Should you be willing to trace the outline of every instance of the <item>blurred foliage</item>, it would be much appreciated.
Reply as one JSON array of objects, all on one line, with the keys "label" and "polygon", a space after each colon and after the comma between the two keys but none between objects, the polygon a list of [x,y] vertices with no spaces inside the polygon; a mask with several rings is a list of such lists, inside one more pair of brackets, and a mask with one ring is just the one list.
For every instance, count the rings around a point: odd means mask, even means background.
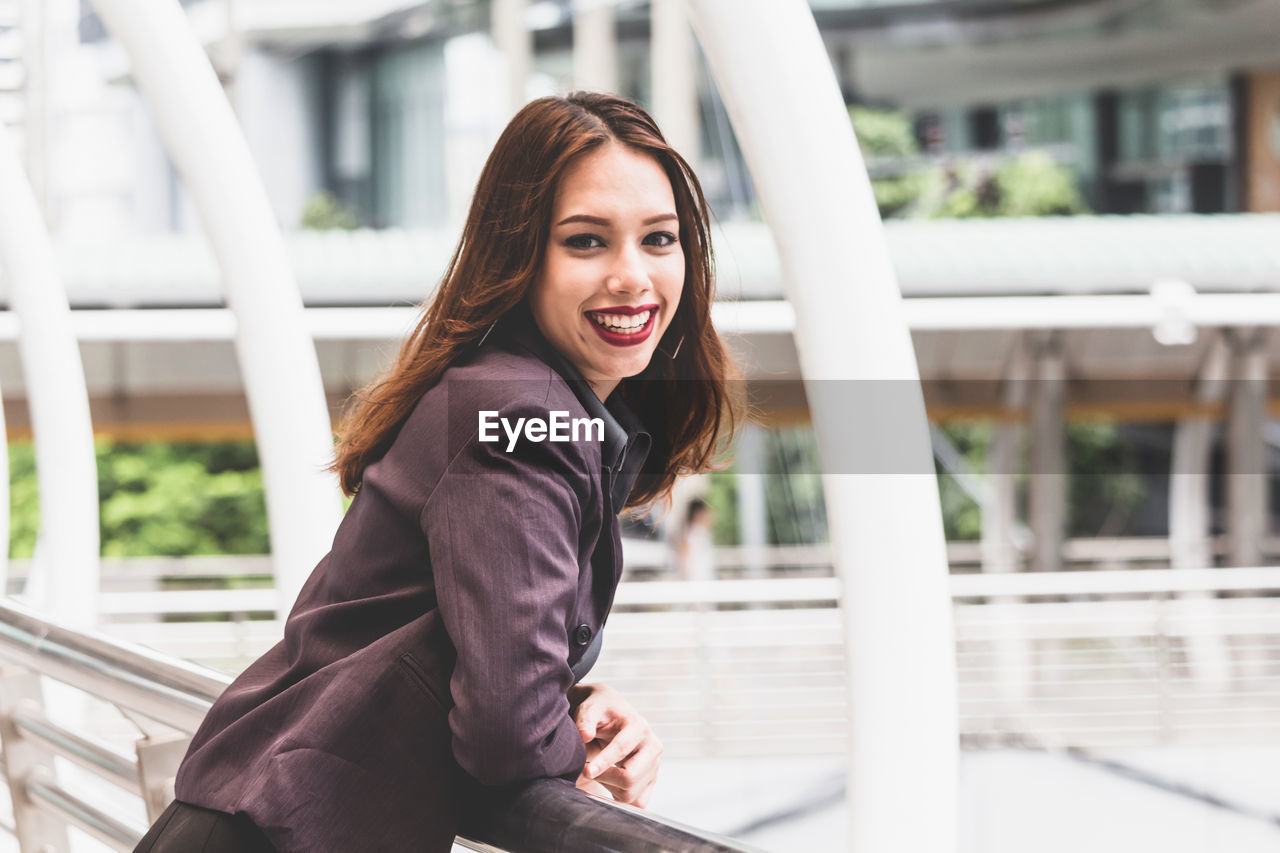
[{"label": "blurred foliage", "polygon": [[712,530],[714,544],[721,546],[728,546],[740,544],[738,521],[737,488],[738,476],[736,471],[732,466],[723,470],[709,472],[707,488],[702,497],[711,510],[713,522]]},{"label": "blurred foliage", "polygon": [[[1128,524],[1147,498],[1147,490],[1140,472],[1136,450],[1115,423],[1103,421],[1068,422],[1066,434],[1069,481],[1067,537],[1124,536]],[[946,537],[950,540],[979,540],[981,536],[981,509],[949,474],[939,472],[938,481]],[[979,477],[986,473],[986,457],[994,430],[989,422],[943,425],[941,431]],[[1017,473],[1019,490],[1026,498],[1027,476],[1025,471]]]},{"label": "blurred foliage", "polygon": [[850,110],[850,117],[862,152],[867,159],[912,156],[920,154],[910,118],[900,111],[859,106],[852,106]]},{"label": "blurred foliage", "polygon": [[329,230],[336,229],[353,230],[360,226],[359,218],[353,211],[341,204],[332,193],[322,190],[312,195],[306,203],[300,221],[300,227],[307,230]]},{"label": "blurred foliage", "polygon": [[[1069,537],[1122,536],[1148,496],[1140,469],[1136,449],[1116,423],[1098,421],[1079,421],[1067,423],[1067,455],[1070,472],[1067,529]],[[768,430],[765,467],[769,544],[815,544],[829,540],[815,436],[809,426]],[[982,518],[980,506],[949,473],[939,471],[937,478],[945,534],[948,541],[978,541],[981,537]],[[710,474],[708,487],[703,496],[714,511],[716,545],[739,545],[737,496],[738,482],[736,467]],[[951,422],[939,428],[978,479],[989,475],[986,462],[994,431],[991,421]],[[1028,477],[1025,470],[1015,472],[1020,503],[1026,505]],[[1025,506],[1019,516],[1026,518]],[[1025,429],[1019,435],[1025,442]]]},{"label": "blurred foliage", "polygon": [[872,178],[873,191],[882,218],[955,218],[1075,215],[1088,210],[1072,169],[1058,163],[1046,152],[1034,149],[994,165],[960,156],[942,164],[923,161],[909,115],[899,111],[855,106],[850,108],[850,116],[862,153],[869,163],[901,161],[901,171]]},{"label": "blurred foliage", "polygon": [[[951,475],[940,470],[937,477],[946,540],[977,540],[981,538],[982,519],[980,506],[960,485]],[[965,422],[942,425],[939,430],[950,442],[974,473],[981,476],[985,468],[985,460],[993,435],[992,425],[988,422]]]},{"label": "blurred foliage", "polygon": [[29,558],[33,551],[38,530],[39,514],[38,488],[35,470],[34,446],[30,441],[9,443],[10,501],[10,556],[14,558]]},{"label": "blurred foliage", "polygon": [[[101,440],[97,444],[101,549],[103,556],[181,556],[199,554],[260,554],[270,552],[262,479],[253,442],[183,443],[116,443]],[[32,556],[38,527],[38,492],[33,445],[29,442],[14,442],[9,445],[12,527],[10,553],[15,559]]]},{"label": "blurred foliage", "polygon": [[783,545],[821,543],[829,541],[823,486],[816,437],[811,425],[770,429],[767,442],[765,495],[769,521],[768,540],[770,544]]},{"label": "blurred foliage", "polygon": [[1002,164],[993,174],[989,168],[961,160],[929,172],[923,180],[921,193],[912,209],[912,216],[939,218],[1062,216],[1087,212],[1087,207],[1070,169],[1056,162],[1044,151],[1028,151]]},{"label": "blurred foliage", "polygon": [[702,497],[713,511],[713,534],[716,545],[732,546],[741,544],[739,525],[738,500],[739,476],[764,477],[767,542],[771,544],[804,544],[825,542],[829,538],[815,436],[809,426],[766,430],[764,474],[740,475],[736,465],[709,474],[707,487]]},{"label": "blurred foliage", "polygon": [[[920,154],[910,120],[904,112],[855,106],[850,109],[850,115],[863,157],[869,161],[877,159],[914,157]],[[876,202],[882,218],[889,218],[903,212],[919,198],[925,187],[926,173],[918,169],[894,176],[873,178],[871,182]]]},{"label": "blurred foliage", "polygon": [[1068,455],[1071,478],[1068,510],[1067,535],[1074,537],[1114,536],[1123,535],[1128,524],[1147,498],[1147,490],[1140,472],[1136,449],[1115,423],[1104,421],[1082,421],[1068,424]]}]

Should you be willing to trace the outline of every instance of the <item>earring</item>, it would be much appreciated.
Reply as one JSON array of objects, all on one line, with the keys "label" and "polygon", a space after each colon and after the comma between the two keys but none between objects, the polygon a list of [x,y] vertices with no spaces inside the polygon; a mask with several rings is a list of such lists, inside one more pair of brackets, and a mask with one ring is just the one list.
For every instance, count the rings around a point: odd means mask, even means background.
[{"label": "earring", "polygon": [[684,335],[682,335],[673,351],[668,355],[669,359],[673,360],[676,358],[685,338],[684,339]]},{"label": "earring", "polygon": [[488,328],[476,346],[477,350],[480,346],[482,346],[489,335],[493,330],[496,326],[498,321],[494,321]]}]

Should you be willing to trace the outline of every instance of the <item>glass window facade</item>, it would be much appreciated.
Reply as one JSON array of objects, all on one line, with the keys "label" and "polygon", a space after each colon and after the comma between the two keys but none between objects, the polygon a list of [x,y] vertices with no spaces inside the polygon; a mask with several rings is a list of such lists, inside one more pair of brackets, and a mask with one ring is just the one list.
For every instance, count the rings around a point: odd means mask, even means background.
[{"label": "glass window facade", "polygon": [[1229,88],[1226,80],[1145,89],[1125,93],[1121,96],[1119,124],[1119,149],[1122,160],[1132,161],[1153,160],[1227,160],[1232,152],[1231,103]]},{"label": "glass window facade", "polygon": [[371,68],[371,108],[373,160],[373,224],[377,226],[413,227],[440,224],[446,216],[447,202],[444,169],[444,80],[443,43],[423,42],[391,49],[376,57]]}]

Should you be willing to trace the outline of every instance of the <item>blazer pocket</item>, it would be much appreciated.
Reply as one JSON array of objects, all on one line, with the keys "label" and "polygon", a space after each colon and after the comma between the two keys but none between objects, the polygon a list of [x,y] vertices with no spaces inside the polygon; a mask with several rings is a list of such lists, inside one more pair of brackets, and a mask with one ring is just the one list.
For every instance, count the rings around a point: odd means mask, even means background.
[{"label": "blazer pocket", "polygon": [[433,685],[427,670],[417,658],[411,652],[406,652],[398,658],[397,663],[402,672],[431,700],[443,711],[447,712],[452,706],[451,697],[442,696],[438,688]]}]

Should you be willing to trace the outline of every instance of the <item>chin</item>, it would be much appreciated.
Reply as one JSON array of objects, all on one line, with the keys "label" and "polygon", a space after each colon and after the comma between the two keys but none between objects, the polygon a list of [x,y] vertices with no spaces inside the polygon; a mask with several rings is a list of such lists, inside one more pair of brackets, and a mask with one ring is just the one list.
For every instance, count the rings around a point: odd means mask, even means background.
[{"label": "chin", "polygon": [[621,367],[617,375],[624,379],[633,377],[638,375],[647,369],[651,361],[651,358],[640,359],[631,361],[625,366]]}]

